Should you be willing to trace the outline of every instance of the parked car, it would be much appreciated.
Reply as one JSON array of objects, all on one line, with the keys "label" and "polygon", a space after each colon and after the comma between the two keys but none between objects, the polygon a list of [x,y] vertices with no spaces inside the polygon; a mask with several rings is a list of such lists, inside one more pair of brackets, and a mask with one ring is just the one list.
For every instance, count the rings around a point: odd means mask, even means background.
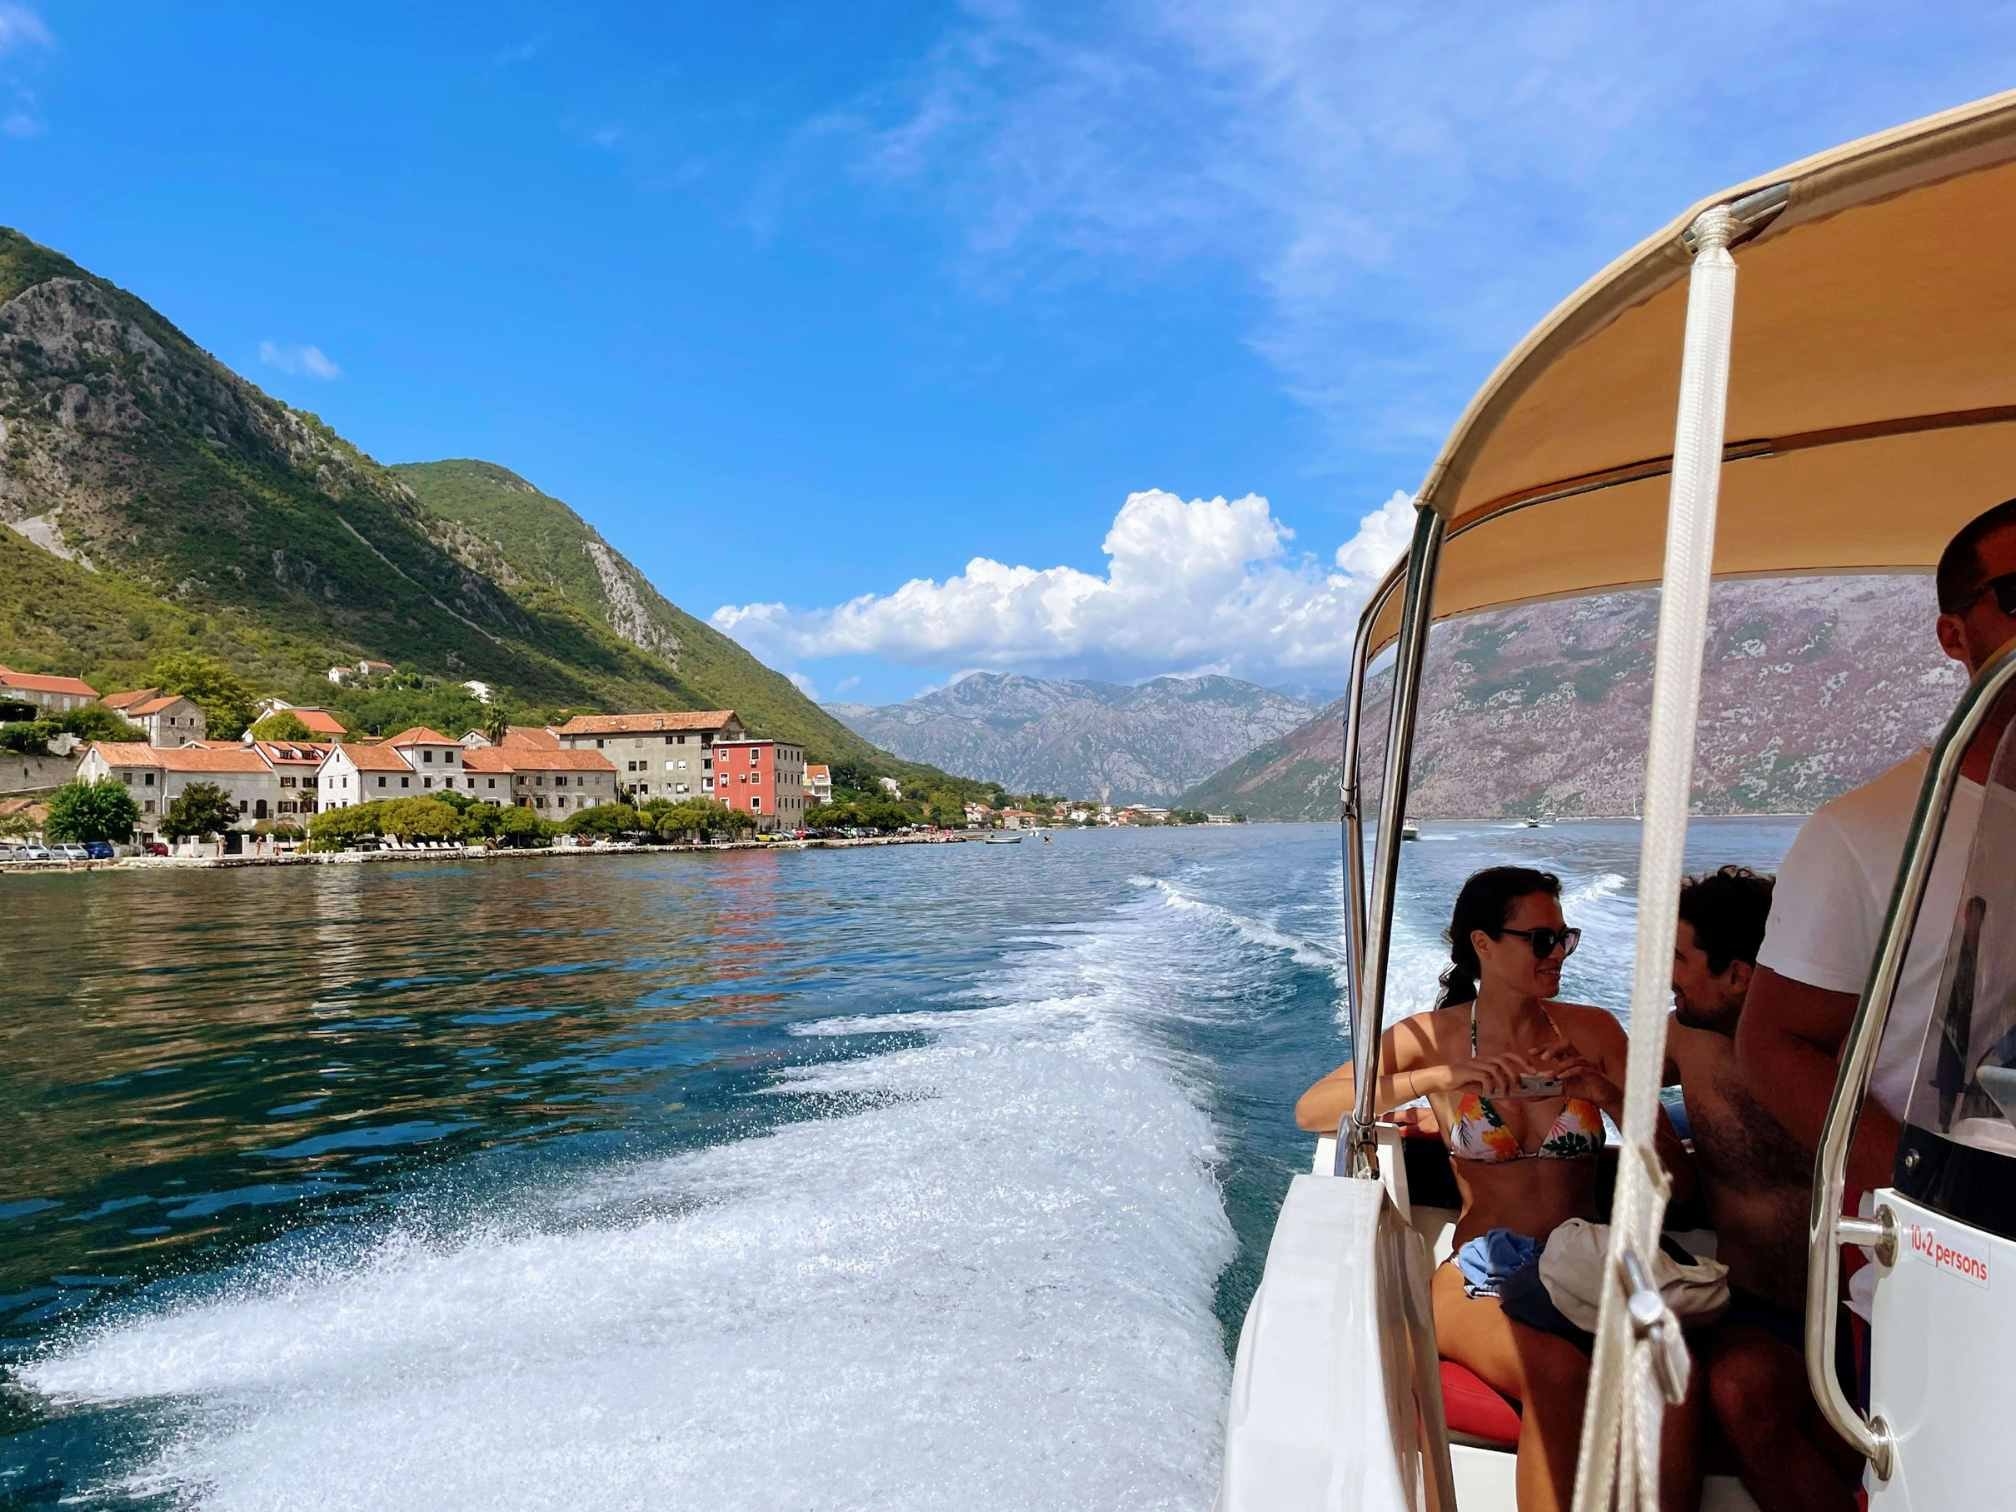
[{"label": "parked car", "polygon": [[85,841],[83,847],[90,859],[97,860],[112,860],[117,855],[114,846],[109,842],[101,840]]},{"label": "parked car", "polygon": [[21,845],[19,858],[28,861],[47,861],[53,859],[50,851],[46,846],[33,842]]},{"label": "parked car", "polygon": [[144,842],[140,848],[143,853],[150,856],[165,857],[170,856],[170,847],[164,842],[156,840]]},{"label": "parked car", "polygon": [[92,859],[83,845],[66,843],[50,847],[51,858],[67,862],[80,862]]}]

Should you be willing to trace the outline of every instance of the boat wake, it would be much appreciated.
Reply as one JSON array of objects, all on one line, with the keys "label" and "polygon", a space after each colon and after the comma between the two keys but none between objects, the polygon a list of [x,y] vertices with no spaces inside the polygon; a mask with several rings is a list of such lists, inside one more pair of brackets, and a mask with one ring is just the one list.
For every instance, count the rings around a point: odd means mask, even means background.
[{"label": "boat wake", "polygon": [[[805,1025],[805,1048],[828,1056],[780,1074],[760,1095],[799,1100],[812,1116],[763,1135],[660,1161],[613,1165],[564,1188],[538,1191],[447,1238],[400,1235],[368,1249],[253,1264],[196,1302],[158,1303],[63,1342],[18,1370],[19,1384],[53,1403],[118,1406],[143,1421],[149,1448],[91,1499],[154,1497],[210,1508],[411,1509],[593,1507],[1159,1508],[1209,1505],[1228,1377],[1212,1287],[1236,1248],[1214,1176],[1216,1135],[1178,1055],[1156,1029],[1189,952],[1201,977],[1210,963],[1163,909],[1129,905],[1114,918],[1011,955],[969,1005]],[[859,1055],[850,1040],[891,1032],[921,1033],[921,1042]]]}]

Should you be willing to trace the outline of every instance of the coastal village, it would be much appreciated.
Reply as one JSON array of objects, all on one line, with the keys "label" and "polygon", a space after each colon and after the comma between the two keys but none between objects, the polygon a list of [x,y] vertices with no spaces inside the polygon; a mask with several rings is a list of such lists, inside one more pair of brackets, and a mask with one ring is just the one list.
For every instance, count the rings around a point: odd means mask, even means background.
[{"label": "coastal village", "polygon": [[[829,765],[807,762],[802,747],[750,731],[733,710],[580,714],[550,725],[504,724],[452,733],[417,725],[380,739],[355,737],[332,710],[268,697],[257,705],[258,720],[235,739],[210,738],[204,709],[191,697],[153,687],[102,693],[79,677],[25,673],[0,666],[0,704],[45,720],[96,708],[115,716],[130,740],[53,735],[43,755],[8,751],[0,775],[0,842],[20,851],[1,860],[79,860],[52,850],[42,832],[50,793],[66,784],[117,782],[132,796],[136,813],[123,853],[191,859],[277,856],[312,837],[357,838],[318,816],[399,799],[437,798],[463,811],[474,805],[530,811],[544,840],[563,832],[614,837],[581,822],[583,815],[706,805],[737,817],[724,829],[757,840],[806,839],[833,810],[833,775]],[[1119,827],[1183,822],[1234,823],[1234,815],[1176,814],[1153,807],[1034,797],[1017,804],[964,803],[965,828],[972,832],[1030,830],[1052,826]],[[180,834],[169,818],[176,801],[200,785],[223,795],[214,833]],[[389,664],[365,661],[328,670],[332,684],[391,673]],[[290,736],[260,739],[258,726],[283,714]],[[887,775],[877,779],[887,798],[901,800],[901,783]],[[487,705],[488,686],[466,684],[472,697]]]}]

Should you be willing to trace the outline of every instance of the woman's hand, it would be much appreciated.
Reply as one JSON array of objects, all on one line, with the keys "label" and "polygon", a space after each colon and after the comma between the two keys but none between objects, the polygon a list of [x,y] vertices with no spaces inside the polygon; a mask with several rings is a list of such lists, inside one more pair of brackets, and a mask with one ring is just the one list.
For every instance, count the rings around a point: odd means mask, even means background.
[{"label": "woman's hand", "polygon": [[1600,1065],[1571,1046],[1558,1046],[1541,1050],[1535,1057],[1538,1073],[1555,1077],[1562,1083],[1561,1095],[1585,1100],[1614,1115],[1622,1108],[1623,1091],[1609,1078]]},{"label": "woman's hand", "polygon": [[1446,1069],[1448,1081],[1446,1090],[1474,1090],[1491,1097],[1507,1096],[1518,1093],[1521,1076],[1546,1074],[1533,1057],[1521,1052],[1509,1051],[1493,1056],[1479,1056],[1449,1065]]}]

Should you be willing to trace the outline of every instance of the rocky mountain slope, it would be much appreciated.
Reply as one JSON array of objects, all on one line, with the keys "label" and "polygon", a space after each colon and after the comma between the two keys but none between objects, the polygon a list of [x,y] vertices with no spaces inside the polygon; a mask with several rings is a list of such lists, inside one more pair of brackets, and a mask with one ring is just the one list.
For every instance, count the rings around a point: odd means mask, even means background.
[{"label": "rocky mountain slope", "polygon": [[[1929,581],[1919,577],[1850,578],[1721,584],[1713,593],[1695,777],[1696,810],[1706,813],[1804,812],[1888,766],[1925,742],[1948,712],[1963,678],[1933,642]],[[1415,817],[1634,813],[1640,803],[1657,595],[1637,591],[1482,615],[1438,627],[1431,639],[1410,809]],[[1240,810],[1257,819],[1334,819],[1338,816],[1343,704],[1339,701],[1293,732],[1246,755],[1182,796],[1185,806]],[[1374,679],[1374,747],[1383,741],[1385,678]],[[1380,762],[1375,749],[1366,770],[1376,780]]]},{"label": "rocky mountain slope", "polygon": [[[480,678],[518,702],[553,709],[735,706],[766,732],[801,741],[822,759],[887,760],[726,638],[678,612],[570,511],[502,470],[470,476],[468,463],[417,480],[438,503],[430,509],[408,475],[380,466],[312,416],[286,407],[219,363],[143,302],[17,233],[0,228],[0,525],[0,660],[23,669],[77,672],[106,686],[138,683],[163,650],[202,649],[224,657],[267,689],[301,695],[331,662],[369,656],[453,679]],[[548,541],[469,501],[500,478],[529,492],[553,527]],[[571,529],[601,593],[584,593],[564,541]]]},{"label": "rocky mountain slope", "polygon": [[980,672],[922,697],[891,706],[832,705],[829,709],[868,739],[899,755],[1000,783],[1012,791],[1107,797],[1114,803],[1164,803],[1229,760],[1296,727],[1310,716],[1311,706],[1261,687],[1227,677],[1159,678],[1136,687]]}]

